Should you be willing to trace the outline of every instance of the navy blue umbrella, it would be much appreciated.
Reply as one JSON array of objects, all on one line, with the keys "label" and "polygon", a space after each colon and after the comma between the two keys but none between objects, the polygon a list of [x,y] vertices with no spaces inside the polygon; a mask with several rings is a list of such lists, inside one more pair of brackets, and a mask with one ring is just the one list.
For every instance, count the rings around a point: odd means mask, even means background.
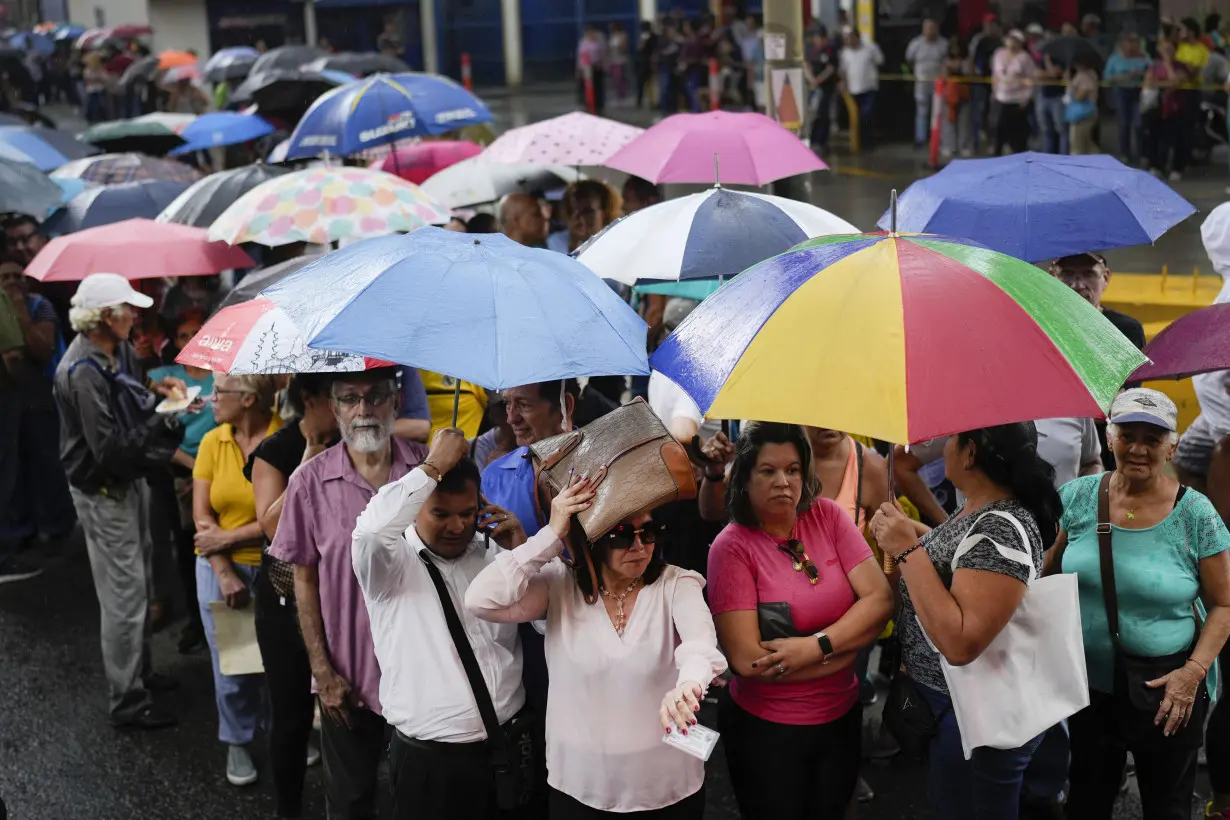
[{"label": "navy blue umbrella", "polygon": [[45,222],[43,228],[48,235],[57,236],[134,218],[153,219],[189,187],[189,183],[160,180],[143,180],[121,184],[90,188],[77,195]]}]

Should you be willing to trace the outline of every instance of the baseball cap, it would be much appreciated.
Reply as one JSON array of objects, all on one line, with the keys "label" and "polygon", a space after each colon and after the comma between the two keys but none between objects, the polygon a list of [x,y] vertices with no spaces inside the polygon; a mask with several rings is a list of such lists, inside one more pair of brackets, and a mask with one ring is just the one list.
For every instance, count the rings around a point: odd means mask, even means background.
[{"label": "baseball cap", "polygon": [[1006,34],[1007,38],[1012,38],[1023,44],[1026,42],[1026,38],[1023,32],[1018,29],[1013,29]]},{"label": "baseball cap", "polygon": [[1172,432],[1177,431],[1177,407],[1171,399],[1161,392],[1146,388],[1132,388],[1121,393],[1113,401],[1108,421],[1113,424],[1136,423],[1145,423],[1157,426]]},{"label": "baseball cap", "polygon": [[98,309],[125,304],[140,308],[150,308],[153,304],[152,298],[136,291],[125,277],[112,273],[95,273],[83,278],[72,300],[72,305],[79,308]]},{"label": "baseball cap", "polygon": [[983,23],[987,24],[998,21],[997,15],[993,13],[986,13],[983,18]]},{"label": "baseball cap", "polygon": [[1033,35],[1040,35],[1046,33],[1042,25],[1036,22],[1034,23],[1030,23],[1026,28],[1026,33]]}]

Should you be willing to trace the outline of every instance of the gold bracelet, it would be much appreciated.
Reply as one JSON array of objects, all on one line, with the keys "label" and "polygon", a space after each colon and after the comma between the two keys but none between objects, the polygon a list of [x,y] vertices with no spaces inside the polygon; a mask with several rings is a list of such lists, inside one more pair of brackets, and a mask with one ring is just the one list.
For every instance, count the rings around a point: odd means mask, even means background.
[{"label": "gold bracelet", "polygon": [[[426,472],[426,468],[430,467],[436,474],[434,479],[438,484],[442,479],[443,473],[439,468],[428,460],[425,460],[418,466]],[[429,473],[428,475],[429,479],[431,477]]]}]

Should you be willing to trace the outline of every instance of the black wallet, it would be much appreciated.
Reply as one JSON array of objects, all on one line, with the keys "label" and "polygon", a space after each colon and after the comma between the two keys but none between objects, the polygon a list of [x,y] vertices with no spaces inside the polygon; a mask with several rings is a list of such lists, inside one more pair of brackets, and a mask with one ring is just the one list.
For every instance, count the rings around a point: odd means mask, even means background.
[{"label": "black wallet", "polygon": [[757,612],[759,629],[762,641],[790,638],[801,637],[802,635],[794,623],[789,602],[769,602],[757,604]]}]

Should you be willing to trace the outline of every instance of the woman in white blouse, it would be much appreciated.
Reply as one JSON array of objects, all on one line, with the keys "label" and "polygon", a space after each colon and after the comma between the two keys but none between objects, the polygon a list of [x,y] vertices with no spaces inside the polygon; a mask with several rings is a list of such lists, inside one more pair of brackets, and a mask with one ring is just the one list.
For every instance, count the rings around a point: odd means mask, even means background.
[{"label": "woman in white blouse", "polygon": [[704,762],[663,742],[663,732],[688,732],[709,683],[728,666],[718,648],[713,621],[701,592],[704,582],[699,574],[666,564],[656,546],[663,533],[646,510],[629,517],[589,546],[598,572],[600,607],[587,604],[588,572],[575,573],[559,560],[573,515],[585,509],[594,497],[593,483],[581,478],[553,500],[549,526],[559,537],[546,547],[533,541],[501,555],[471,583],[466,596],[467,609],[485,621],[518,622],[546,619],[546,657],[551,680],[546,717],[547,762],[551,820],[566,820],[645,812],[655,818],[701,820],[704,810]]}]

